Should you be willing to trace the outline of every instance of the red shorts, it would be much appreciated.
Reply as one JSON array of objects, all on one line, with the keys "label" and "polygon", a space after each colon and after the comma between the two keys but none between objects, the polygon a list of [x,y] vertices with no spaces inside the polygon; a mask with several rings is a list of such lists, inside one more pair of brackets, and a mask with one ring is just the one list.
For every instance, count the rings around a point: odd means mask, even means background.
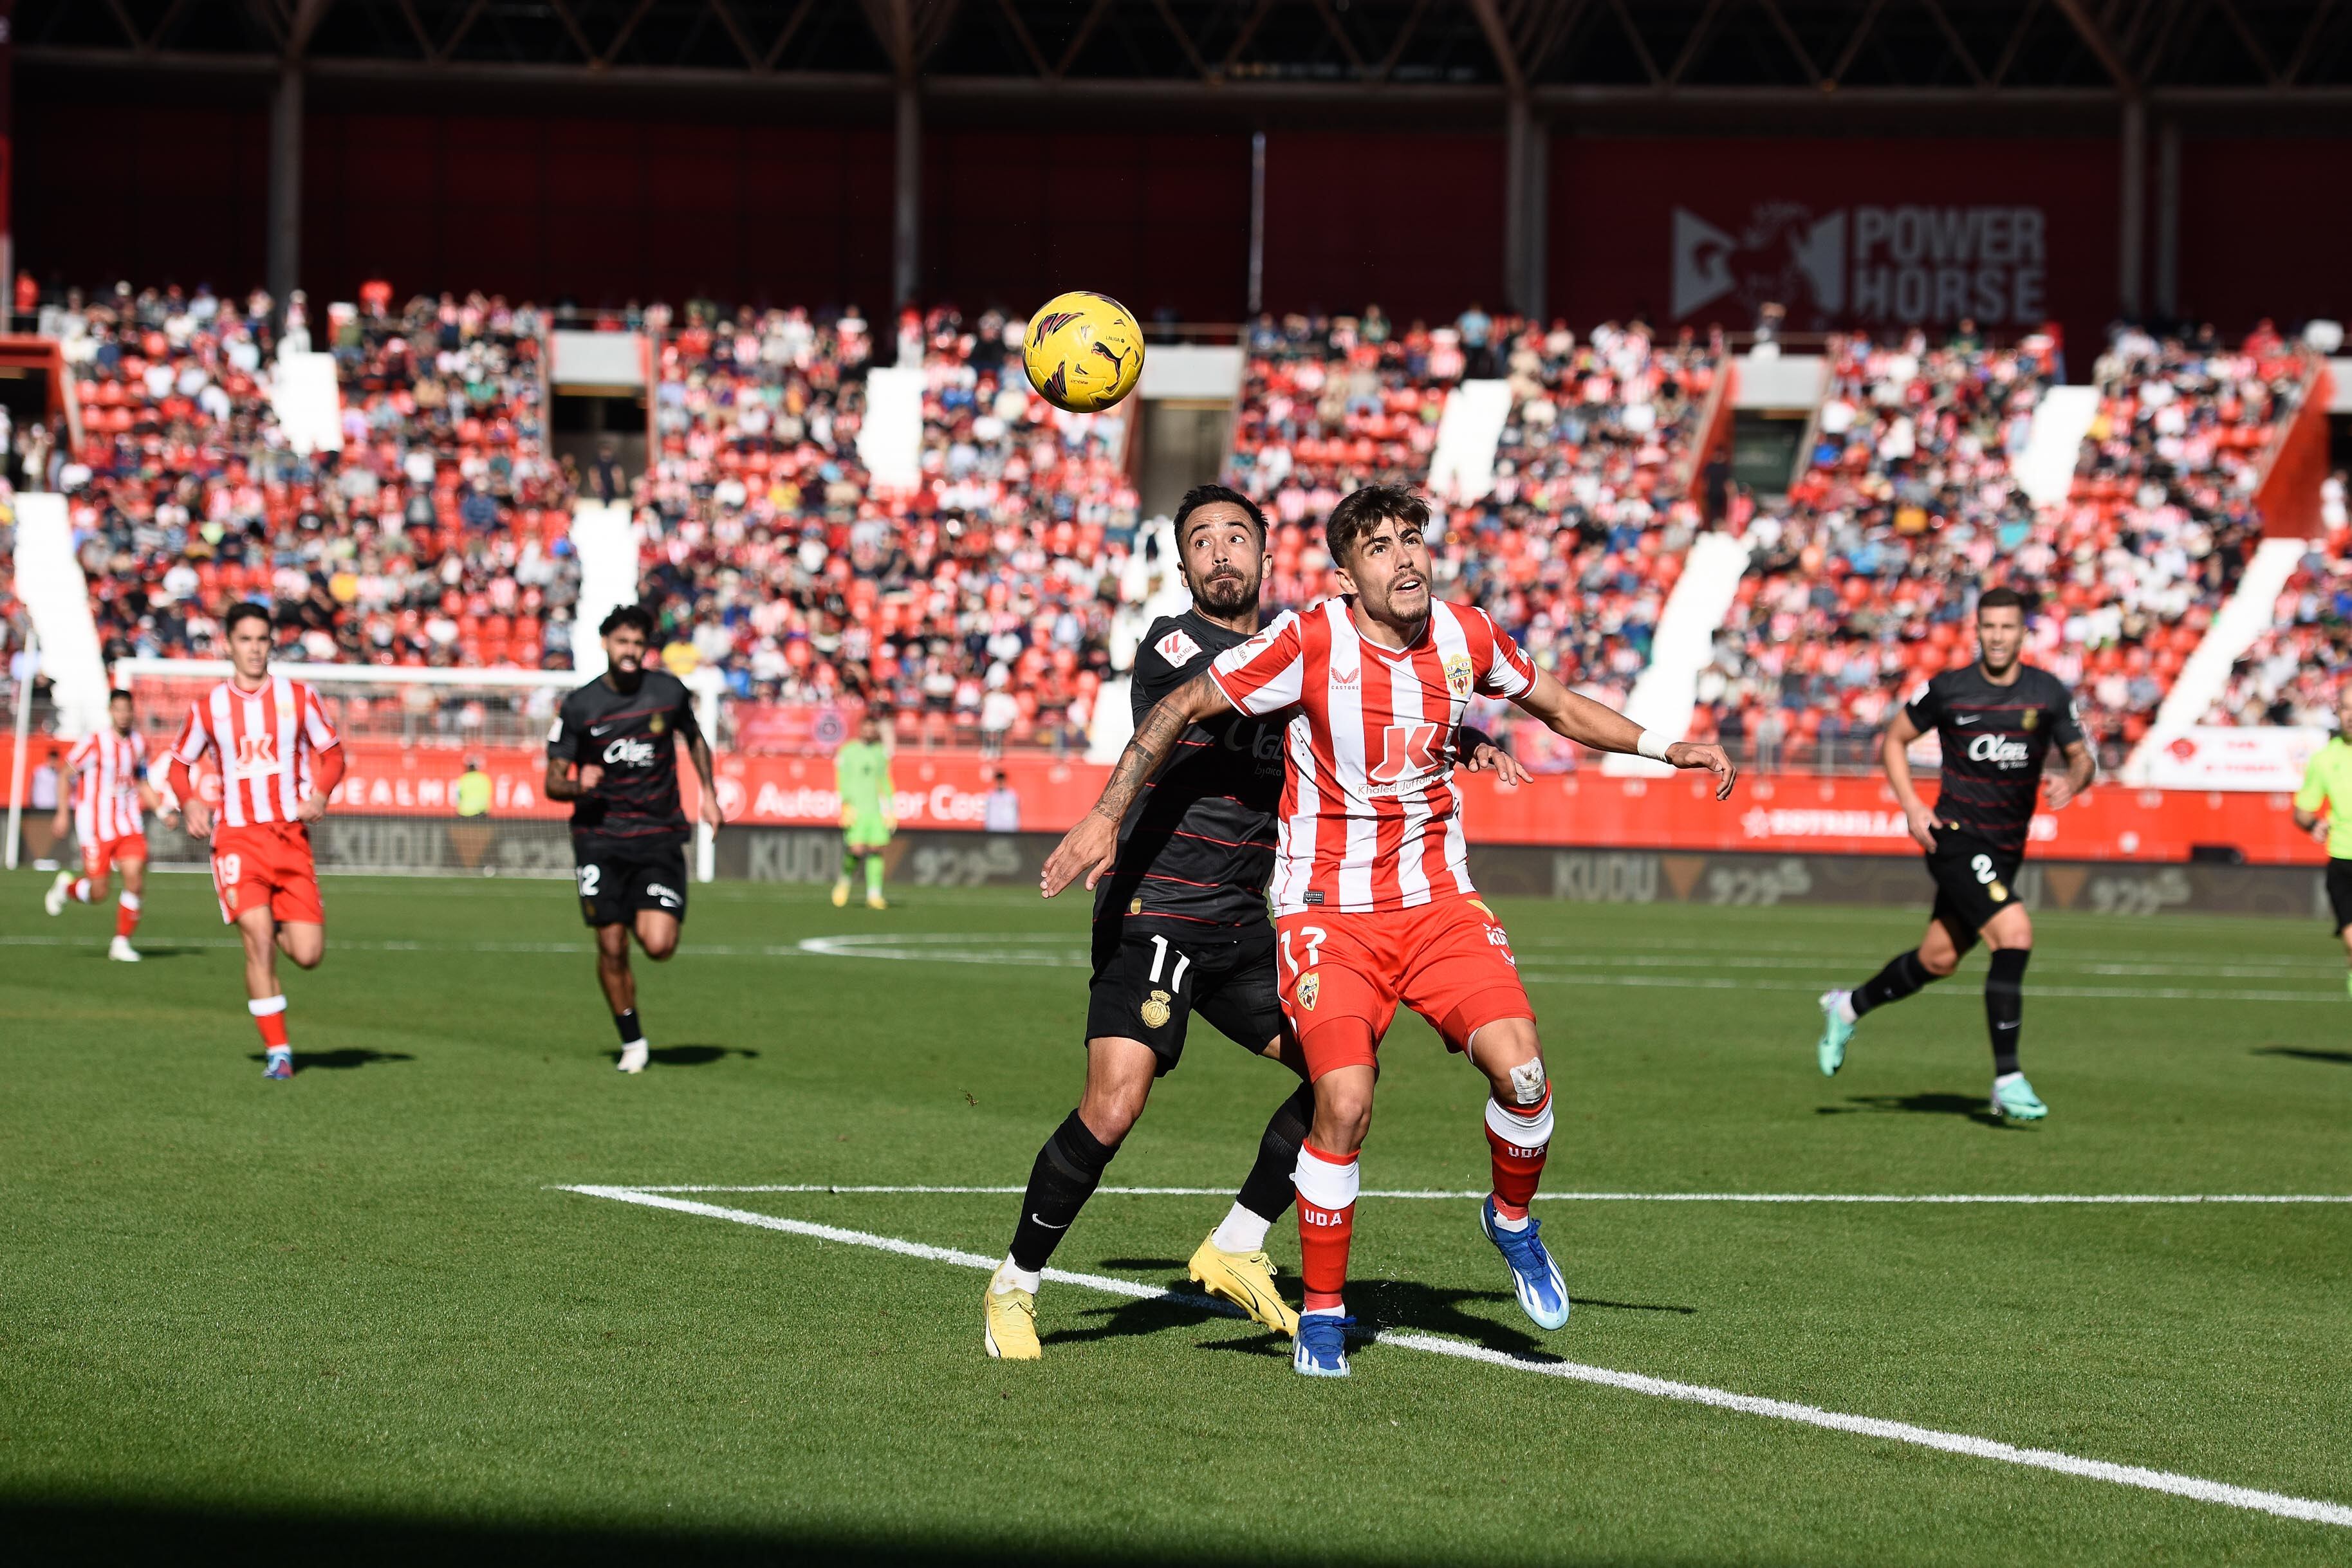
[{"label": "red shorts", "polygon": [[117,861],[145,862],[149,854],[147,841],[142,831],[93,841],[86,841],[82,844],[86,875],[92,879],[104,878]]},{"label": "red shorts", "polygon": [[[1344,1065],[1372,1065],[1374,1050],[1402,1003],[1433,1024],[1451,1051],[1463,1051],[1475,1030],[1501,1019],[1534,1018],[1503,927],[1485,904],[1475,896],[1444,895],[1424,905],[1387,913],[1327,913],[1312,909],[1278,917],[1282,1007],[1302,1047],[1311,1081]],[[1336,1030],[1329,1025],[1355,1020],[1368,1027]]]},{"label": "red shorts", "polygon": [[240,827],[216,826],[212,843],[212,872],[225,922],[234,924],[246,910],[267,907],[278,922],[323,925],[323,915],[307,827],[299,823],[268,823]]}]

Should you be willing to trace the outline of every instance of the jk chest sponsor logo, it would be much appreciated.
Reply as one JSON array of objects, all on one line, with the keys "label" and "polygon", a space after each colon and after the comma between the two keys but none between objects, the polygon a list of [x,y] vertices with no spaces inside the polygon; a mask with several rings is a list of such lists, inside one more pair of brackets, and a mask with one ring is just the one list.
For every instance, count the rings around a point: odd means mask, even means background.
[{"label": "jk chest sponsor logo", "polygon": [[635,768],[651,767],[656,759],[656,747],[650,739],[636,737],[618,737],[608,744],[602,754],[604,765]]},{"label": "jk chest sponsor logo", "polygon": [[2025,741],[1992,734],[1979,734],[1971,738],[1966,754],[1971,761],[1988,762],[2003,768],[2021,768],[2028,764],[2031,750]]}]

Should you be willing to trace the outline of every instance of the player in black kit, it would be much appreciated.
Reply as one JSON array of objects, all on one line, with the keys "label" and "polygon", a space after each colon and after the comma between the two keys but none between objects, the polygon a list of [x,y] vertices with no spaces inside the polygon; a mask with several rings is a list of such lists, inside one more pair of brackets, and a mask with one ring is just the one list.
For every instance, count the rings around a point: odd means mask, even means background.
[{"label": "player in black kit", "polygon": [[[1122,821],[1118,856],[1096,873],[1087,1082],[1081,1102],[1038,1152],[1008,1254],[984,1291],[984,1345],[992,1357],[1034,1360],[1041,1353],[1034,1319],[1041,1271],[1139,1117],[1156,1078],[1175,1067],[1195,1013],[1248,1051],[1276,1059],[1303,1078],[1304,1065],[1277,1003],[1274,933],[1265,901],[1284,771],[1281,724],[1232,714],[1190,728],[1174,757]],[[1269,561],[1265,514],[1243,494],[1207,484],[1185,494],[1173,517],[1180,569],[1194,601],[1190,612],[1153,622],[1134,662],[1131,697],[1136,717],[1258,629],[1258,591]],[[1296,1334],[1297,1314],[1276,1293],[1264,1237],[1293,1200],[1292,1173],[1313,1112],[1312,1089],[1302,1083],[1268,1120],[1255,1161],[1226,1218],[1190,1260],[1191,1278],[1277,1333]],[[1466,766],[1524,778],[1507,754],[1465,731]]]},{"label": "player in black kit", "polygon": [[572,830],[580,900],[584,918],[596,932],[598,977],[622,1040],[619,1071],[638,1073],[648,1061],[648,1047],[638,1017],[628,948],[632,934],[648,958],[666,961],[676,949],[687,907],[688,825],[681,810],[676,744],[683,739],[700,779],[700,819],[715,829],[721,821],[709,746],[700,731],[688,686],[668,672],[644,664],[655,619],[639,605],[614,608],[600,627],[608,665],[604,674],[566,695],[548,738],[547,797],[572,800]]},{"label": "player in black kit", "polygon": [[[2096,768],[2069,691],[2050,673],[2020,663],[2024,635],[2024,600],[2011,589],[1995,588],[1979,597],[1976,613],[1979,661],[1939,674],[1888,726],[1882,743],[1884,768],[1915,839],[1923,848],[1938,893],[1924,938],[1854,991],[1834,990],[1820,998],[1826,1020],[1817,1056],[1824,1075],[1838,1071],[1859,1018],[1950,974],[1981,936],[1991,951],[1984,995],[1995,1068],[1990,1111],[1996,1117],[2039,1121],[2048,1111],[2018,1067],[2022,987],[2032,942],[2031,921],[2015,888],[2048,753],[2053,743],[2064,758],[2066,771],[2049,784],[2048,807],[2060,810],[2091,786]],[[1938,735],[1942,755],[1939,796],[1932,810],[1920,801],[1906,754],[1912,741],[1931,729]]]}]

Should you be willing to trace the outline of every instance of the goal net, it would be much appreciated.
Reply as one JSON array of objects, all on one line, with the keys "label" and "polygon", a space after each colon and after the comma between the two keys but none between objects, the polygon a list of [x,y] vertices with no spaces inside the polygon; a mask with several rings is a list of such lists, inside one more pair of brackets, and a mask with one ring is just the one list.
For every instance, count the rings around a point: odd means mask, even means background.
[{"label": "goal net", "polygon": [[[585,678],[575,671],[418,668],[285,664],[275,671],[312,685],[343,740],[349,768],[325,820],[311,831],[320,870],[382,873],[570,877],[569,804],[544,798],[545,737],[562,697]],[[112,668],[116,686],[129,690],[152,757],[160,760],[176,739],[192,704],[231,672],[226,662],[124,659]],[[206,847],[177,829],[156,824],[149,836],[153,864],[197,869],[206,864]],[[690,677],[704,730],[719,745],[719,682],[713,670]],[[697,876],[708,882],[714,858],[708,829],[698,829]],[[690,810],[695,793],[692,772],[680,757],[682,785]],[[462,785],[475,768],[487,779]],[[209,762],[201,772],[217,788]]]}]

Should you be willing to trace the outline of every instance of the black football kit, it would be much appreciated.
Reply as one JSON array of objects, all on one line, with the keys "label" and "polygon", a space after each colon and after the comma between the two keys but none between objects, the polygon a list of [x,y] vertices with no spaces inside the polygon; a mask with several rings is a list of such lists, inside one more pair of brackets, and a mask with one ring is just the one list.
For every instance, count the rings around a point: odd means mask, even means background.
[{"label": "black football kit", "polygon": [[689,831],[682,808],[677,772],[677,747],[700,736],[690,691],[675,676],[658,668],[643,669],[634,689],[618,689],[600,676],[566,695],[548,737],[549,758],[603,768],[602,781],[573,802],[571,825],[583,915],[590,926],[629,923],[638,910],[657,909],[685,919],[688,873],[685,851]]},{"label": "black football kit", "polygon": [[[1086,1038],[1133,1037],[1153,1050],[1162,1073],[1176,1065],[1193,1012],[1255,1053],[1282,1031],[1275,962],[1276,939],[1265,899],[1276,852],[1276,819],[1283,782],[1282,727],[1232,713],[1187,728],[1171,758],[1140,793],[1122,823],[1118,860],[1097,886],[1093,918],[1093,980]],[[1190,612],[1153,622],[1133,666],[1131,694],[1136,720],[1246,636]]]},{"label": "black football kit", "polygon": [[[1943,927],[1961,956],[1978,946],[1982,929],[2020,899],[2016,883],[2030,835],[2046,758],[2053,745],[2063,751],[2085,739],[2073,698],[2063,684],[2047,672],[2023,665],[2007,685],[1988,679],[1980,662],[1937,674],[1905,711],[1919,732],[1937,734],[1941,750],[1941,779],[1933,809],[1935,847],[1925,858],[1937,892],[1930,918]],[[2007,947],[1992,952],[1984,987],[1987,1023],[1995,1065],[1994,1113],[2039,1118],[2045,1109],[2017,1075],[2023,980],[2031,948]],[[1880,1006],[1906,998],[1939,977],[1927,970],[1915,949],[1898,955],[1845,999],[1849,1025]],[[1843,1061],[1835,993],[1823,1003],[1832,1012],[1823,1049]],[[1824,1054],[1823,1070],[1833,1072],[1837,1062]]]}]

